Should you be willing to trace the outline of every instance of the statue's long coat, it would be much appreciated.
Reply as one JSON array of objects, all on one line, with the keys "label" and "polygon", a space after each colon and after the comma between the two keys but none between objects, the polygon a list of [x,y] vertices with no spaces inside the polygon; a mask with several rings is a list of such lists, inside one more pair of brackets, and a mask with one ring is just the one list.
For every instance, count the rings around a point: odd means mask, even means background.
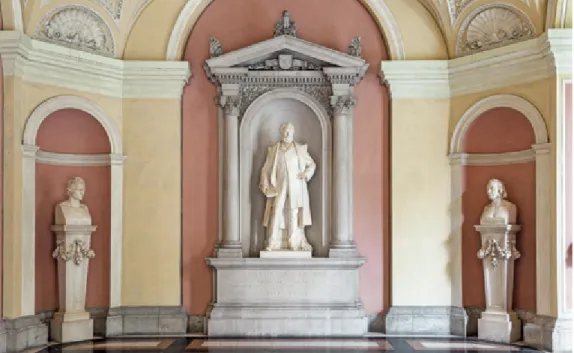
[{"label": "statue's long coat", "polygon": [[[301,144],[293,143],[296,153],[298,161],[298,170],[294,171],[293,176],[300,172],[305,172],[305,179],[299,180],[299,188],[298,193],[300,190],[298,226],[301,227],[311,225],[312,223],[307,182],[314,174],[316,166],[308,152],[306,144]],[[277,179],[277,172],[278,156],[281,143],[280,142],[272,146],[268,147],[266,159],[260,175],[260,187],[262,192],[267,195],[269,190],[277,191],[278,195],[283,191],[289,192],[289,190],[281,190],[288,187],[289,182],[287,178],[284,178],[285,183],[279,184],[281,178]],[[277,205],[279,197],[267,197],[263,221],[263,226],[268,228],[273,220],[278,223],[277,225],[279,229],[285,229],[285,224],[282,210],[288,205]]]}]

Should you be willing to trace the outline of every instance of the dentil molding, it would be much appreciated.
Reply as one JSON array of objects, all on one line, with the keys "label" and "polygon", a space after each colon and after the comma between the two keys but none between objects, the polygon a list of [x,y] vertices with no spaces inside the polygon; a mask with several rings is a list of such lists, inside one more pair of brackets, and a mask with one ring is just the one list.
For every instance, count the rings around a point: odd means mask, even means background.
[{"label": "dentil molding", "polygon": [[440,99],[466,95],[505,87],[533,82],[552,77],[558,74],[571,75],[572,69],[572,34],[571,29],[554,29],[536,38],[450,60],[382,61],[380,74],[382,82],[389,85],[392,98],[413,99],[417,98]]},{"label": "dentil molding", "polygon": [[181,97],[183,90],[190,76],[190,70],[188,62],[158,61],[124,61],[33,39],[17,31],[0,31],[0,52],[2,59],[4,76],[13,76],[25,81],[118,98],[156,98],[173,99]]}]

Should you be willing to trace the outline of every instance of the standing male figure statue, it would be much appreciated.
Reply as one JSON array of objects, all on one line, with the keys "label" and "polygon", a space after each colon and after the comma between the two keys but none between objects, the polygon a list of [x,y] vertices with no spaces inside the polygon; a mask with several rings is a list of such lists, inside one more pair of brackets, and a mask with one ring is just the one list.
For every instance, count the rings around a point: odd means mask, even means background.
[{"label": "standing male figure statue", "polygon": [[312,224],[307,183],[312,177],[315,171],[316,165],[312,158],[308,153],[306,144],[299,144],[293,141],[294,125],[288,122],[281,125],[280,130],[281,140],[267,149],[267,155],[260,176],[260,189],[267,198],[262,225],[267,228],[266,251],[288,249],[298,251],[311,251],[312,249],[305,236],[304,227]]}]

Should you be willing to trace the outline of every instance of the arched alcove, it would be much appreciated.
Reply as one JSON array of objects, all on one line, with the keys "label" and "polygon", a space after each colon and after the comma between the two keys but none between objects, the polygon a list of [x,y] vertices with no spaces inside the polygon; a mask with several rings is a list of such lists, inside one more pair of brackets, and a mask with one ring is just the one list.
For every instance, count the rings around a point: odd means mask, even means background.
[{"label": "arched alcove", "polygon": [[329,173],[331,166],[331,126],[330,119],[324,108],[312,97],[297,90],[289,89],[277,89],[261,96],[252,103],[245,113],[240,125],[240,153],[242,162],[240,166],[241,204],[241,238],[246,256],[257,257],[264,246],[265,232],[262,222],[265,200],[259,188],[259,175],[265,159],[267,148],[280,140],[279,127],[286,122],[291,122],[295,127],[295,142],[308,145],[308,151],[318,167],[308,185],[313,225],[306,228],[306,236],[314,251],[314,256],[327,257],[329,248],[329,220],[331,211],[328,206],[331,192]]},{"label": "arched alcove", "polygon": [[[36,160],[35,201],[35,275],[35,309],[37,313],[58,308],[58,285],[57,262],[52,256],[55,245],[55,235],[50,229],[54,221],[54,206],[67,198],[66,186],[69,179],[78,176],[85,180],[87,188],[83,202],[89,208],[93,224],[98,226],[92,237],[91,248],[96,253],[96,257],[90,260],[88,275],[86,304],[87,308],[100,307],[109,307],[110,287],[110,231],[111,175],[110,166],[62,165],[55,164],[40,157]],[[36,141],[40,156],[48,153],[53,156],[59,154],[76,155],[80,160],[82,155],[111,154],[110,142],[105,130],[97,120],[86,112],[76,109],[62,109],[52,113],[43,120],[39,128]]]}]

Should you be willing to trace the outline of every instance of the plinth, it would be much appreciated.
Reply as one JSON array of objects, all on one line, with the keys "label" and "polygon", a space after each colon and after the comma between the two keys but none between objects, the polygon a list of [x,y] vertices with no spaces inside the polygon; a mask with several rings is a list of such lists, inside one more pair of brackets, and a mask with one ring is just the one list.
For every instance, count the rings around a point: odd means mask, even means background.
[{"label": "plinth", "polygon": [[207,336],[254,336],[290,337],[297,336],[364,336],[368,330],[368,319],[360,301],[358,287],[359,269],[365,261],[362,257],[354,258],[208,258],[207,262],[214,270],[214,302],[210,305],[207,315]]},{"label": "plinth", "polygon": [[97,226],[87,225],[55,225],[50,228],[56,235],[56,247],[52,256],[58,260],[59,308],[51,321],[50,330],[51,339],[63,343],[93,339],[93,320],[85,309],[87,282],[87,278],[89,259],[94,258],[95,254],[90,248],[91,236]]},{"label": "plinth", "polygon": [[483,262],[486,308],[478,322],[478,338],[493,341],[509,343],[519,340],[521,335],[521,322],[512,308],[514,273],[514,261],[521,257],[516,247],[516,233],[522,228],[517,225],[478,225],[474,228],[481,233],[482,246],[477,255]]}]

